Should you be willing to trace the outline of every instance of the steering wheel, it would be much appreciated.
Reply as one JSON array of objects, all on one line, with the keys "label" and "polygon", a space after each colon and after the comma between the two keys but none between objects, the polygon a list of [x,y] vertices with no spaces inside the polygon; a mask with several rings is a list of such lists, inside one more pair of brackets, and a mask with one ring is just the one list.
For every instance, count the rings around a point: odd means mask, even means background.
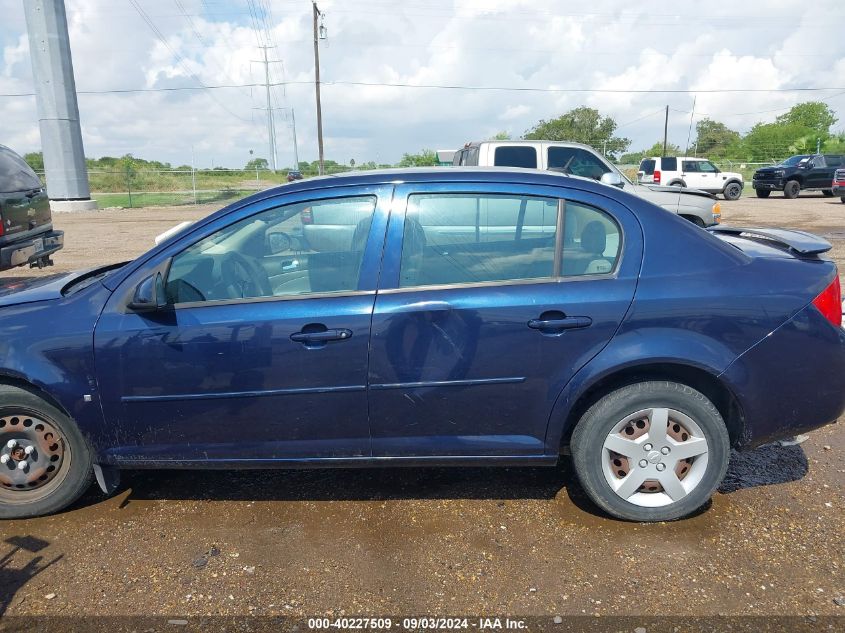
[{"label": "steering wheel", "polygon": [[243,298],[266,297],[272,296],[272,289],[267,275],[261,266],[237,252],[233,251],[224,255],[220,264],[222,282],[229,298]]}]

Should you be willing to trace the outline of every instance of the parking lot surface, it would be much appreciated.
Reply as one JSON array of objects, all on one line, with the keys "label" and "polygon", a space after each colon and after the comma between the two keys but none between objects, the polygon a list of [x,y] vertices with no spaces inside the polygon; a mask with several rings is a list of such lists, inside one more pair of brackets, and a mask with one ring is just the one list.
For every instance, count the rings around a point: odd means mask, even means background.
[{"label": "parking lot surface", "polygon": [[[418,614],[620,615],[643,614],[707,615],[790,614],[845,615],[845,511],[845,429],[841,423],[816,431],[800,446],[771,445],[733,456],[728,476],[708,508],[688,520],[662,524],[629,524],[602,516],[578,489],[566,457],[556,469],[444,469],[125,472],[119,492],[107,499],[94,487],[71,510],[51,517],[0,523],[0,614],[127,615],[251,614],[292,616]],[[55,256],[55,269],[9,271],[3,277],[39,275],[128,259],[151,247],[153,237],[180,221],[200,218],[213,208],[128,209],[54,216],[55,227],[65,230],[65,249]],[[741,226],[788,226],[828,236],[841,271],[845,265],[845,203],[815,195],[788,201],[774,196],[766,200],[745,197],[736,202],[722,202],[724,223]]]}]

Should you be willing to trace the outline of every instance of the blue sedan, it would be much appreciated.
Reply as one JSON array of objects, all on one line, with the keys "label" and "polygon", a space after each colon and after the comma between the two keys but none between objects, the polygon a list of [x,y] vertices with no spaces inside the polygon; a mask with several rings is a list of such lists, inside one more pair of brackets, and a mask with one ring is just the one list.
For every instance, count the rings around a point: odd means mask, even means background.
[{"label": "blue sedan", "polygon": [[845,345],[837,268],[824,254],[831,245],[811,234],[782,230],[716,228],[705,231],[609,184],[524,169],[426,169],[362,173],[299,181],[254,195],[183,229],[132,262],[80,273],[39,278],[0,289],[0,518],[29,517],[57,511],[74,501],[95,479],[107,494],[117,487],[121,468],[272,468],[378,465],[552,465],[568,450],[585,493],[608,514],[637,522],[686,517],[706,503],[725,474],[731,448],[748,448],[833,422],[845,408]]}]

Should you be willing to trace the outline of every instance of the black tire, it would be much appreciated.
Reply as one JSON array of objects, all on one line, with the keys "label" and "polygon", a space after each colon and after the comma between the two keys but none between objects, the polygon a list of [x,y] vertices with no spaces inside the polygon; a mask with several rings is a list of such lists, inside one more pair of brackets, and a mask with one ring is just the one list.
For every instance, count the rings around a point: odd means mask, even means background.
[{"label": "black tire", "polygon": [[843,197],[840,197],[840,201],[843,203],[845,203],[845,196],[841,196]]},{"label": "black tire", "polygon": [[833,197],[833,191],[830,189],[826,189],[822,190],[823,197]]},{"label": "black tire", "polygon": [[[729,462],[730,450],[728,433],[721,415],[712,403],[701,393],[683,384],[665,381],[652,381],[628,385],[606,395],[588,409],[575,428],[571,440],[571,452],[575,470],[583,488],[594,503],[607,513],[620,519],[639,522],[675,520],[690,515],[706,503],[723,479]],[[604,444],[617,424],[631,414],[649,408],[669,408],[680,412],[695,421],[707,442],[707,459],[698,483],[684,496],[678,500],[659,507],[649,507],[630,502],[617,494],[608,482],[603,467],[605,456]]]},{"label": "black tire", "polygon": [[[74,502],[91,484],[93,473],[92,452],[76,425],[67,415],[31,391],[7,385],[0,385],[0,452],[10,456],[0,467],[0,499],[0,519],[28,518],[57,512]],[[20,440],[25,443],[45,429],[55,431],[59,437],[52,436],[44,442],[50,443],[56,452],[51,456],[47,448],[38,447],[30,458],[32,465],[20,475],[11,458],[11,451],[7,444],[10,439]],[[42,468],[47,469],[54,464],[52,473],[44,472],[45,482],[33,482],[31,487],[23,488],[24,484],[10,484],[14,476],[27,477],[31,469],[36,475]]]},{"label": "black tire", "polygon": [[800,193],[800,183],[795,180],[789,180],[784,187],[784,197],[788,199],[794,199],[798,197]]},{"label": "black tire", "polygon": [[755,189],[756,196],[759,198],[768,198],[770,195],[771,191],[766,189]]},{"label": "black tire", "polygon": [[677,186],[682,188],[686,188],[686,183],[683,181],[674,181],[670,183],[666,186]]},{"label": "black tire", "polygon": [[740,182],[732,181],[727,184],[723,190],[723,194],[726,200],[733,201],[738,200],[741,196],[743,188]]}]

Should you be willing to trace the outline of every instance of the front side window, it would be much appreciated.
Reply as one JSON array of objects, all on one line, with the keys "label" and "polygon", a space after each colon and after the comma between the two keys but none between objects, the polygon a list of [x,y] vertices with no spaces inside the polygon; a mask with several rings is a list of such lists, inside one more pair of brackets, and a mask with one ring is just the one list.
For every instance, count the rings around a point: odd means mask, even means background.
[{"label": "front side window", "polygon": [[166,285],[167,301],[172,304],[290,296],[353,291],[357,289],[359,273],[376,203],[375,196],[362,196],[305,202],[271,209],[234,223],[195,244],[173,258]]},{"label": "front side window", "polygon": [[718,173],[719,169],[710,161],[699,161],[699,171],[706,173]]},{"label": "front side window", "polygon": [[574,175],[599,180],[603,174],[609,172],[609,168],[590,152],[578,147],[548,147],[548,165],[549,169],[561,171]]},{"label": "front side window", "polygon": [[[421,194],[410,196],[405,222],[400,272],[400,287],[407,287],[548,279],[564,276],[611,273],[619,257],[620,231],[618,226],[607,214],[588,206],[541,197],[485,194]],[[561,205],[565,210],[562,223],[557,220]]]},{"label": "front side window", "polygon": [[531,146],[501,146],[494,149],[494,166],[505,166],[525,168],[537,168],[537,152],[535,148]]}]

